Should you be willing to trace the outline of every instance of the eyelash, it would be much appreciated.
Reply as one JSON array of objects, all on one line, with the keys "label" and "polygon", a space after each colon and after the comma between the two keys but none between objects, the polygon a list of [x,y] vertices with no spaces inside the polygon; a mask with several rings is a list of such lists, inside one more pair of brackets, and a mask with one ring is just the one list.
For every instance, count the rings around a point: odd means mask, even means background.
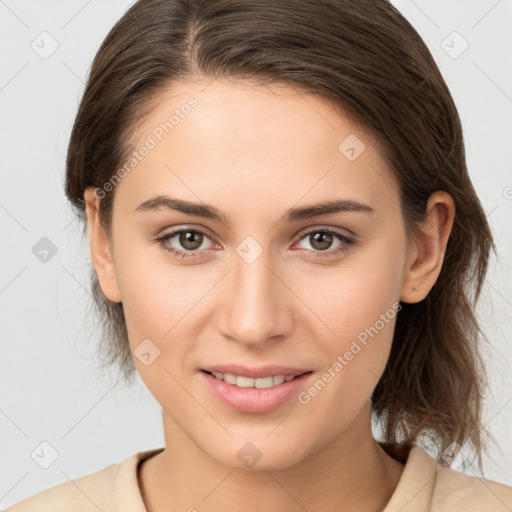
[{"label": "eyelash", "polygon": [[[313,252],[314,257],[331,257],[336,256],[348,250],[349,246],[355,242],[349,237],[329,228],[322,228],[308,231],[301,236],[299,242],[304,239],[313,234],[320,233],[326,233],[336,236],[343,244],[336,249],[329,251],[311,251],[307,249],[301,249],[309,252]],[[187,232],[198,233],[203,235],[210,239],[210,238],[203,230],[182,228],[156,238],[154,241],[158,243],[160,247],[177,258],[200,257],[199,251],[180,251],[175,249],[169,248],[166,244],[168,240],[182,233]]]}]

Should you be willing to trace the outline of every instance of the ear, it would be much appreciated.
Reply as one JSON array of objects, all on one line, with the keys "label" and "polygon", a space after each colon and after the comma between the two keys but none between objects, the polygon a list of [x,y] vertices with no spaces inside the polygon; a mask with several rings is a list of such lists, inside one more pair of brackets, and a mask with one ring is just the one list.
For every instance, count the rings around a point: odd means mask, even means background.
[{"label": "ear", "polygon": [[94,187],[88,187],[84,193],[84,197],[86,204],[86,209],[88,229],[90,241],[90,247],[92,260],[96,271],[103,294],[112,302],[121,302],[121,294],[117,282],[113,260],[111,254],[111,249],[108,237],[101,226],[99,216],[99,209],[100,199],[94,195]]},{"label": "ear", "polygon": [[405,267],[400,300],[406,303],[418,303],[426,297],[434,285],[440,273],[444,259],[445,251],[455,215],[455,206],[452,196],[444,191],[436,191],[430,197],[426,206],[426,217],[408,248],[407,262]]}]

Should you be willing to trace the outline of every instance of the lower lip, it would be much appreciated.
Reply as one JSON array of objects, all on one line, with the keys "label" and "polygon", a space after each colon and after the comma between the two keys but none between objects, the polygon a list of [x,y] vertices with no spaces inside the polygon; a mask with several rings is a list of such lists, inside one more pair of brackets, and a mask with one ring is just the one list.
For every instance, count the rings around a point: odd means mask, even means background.
[{"label": "lower lip", "polygon": [[306,381],[310,378],[313,372],[306,373],[287,382],[268,388],[245,388],[230,384],[209,374],[204,371],[200,371],[211,391],[223,402],[227,405],[241,412],[250,413],[262,413],[269,412],[279,407],[298,394],[305,385]]}]

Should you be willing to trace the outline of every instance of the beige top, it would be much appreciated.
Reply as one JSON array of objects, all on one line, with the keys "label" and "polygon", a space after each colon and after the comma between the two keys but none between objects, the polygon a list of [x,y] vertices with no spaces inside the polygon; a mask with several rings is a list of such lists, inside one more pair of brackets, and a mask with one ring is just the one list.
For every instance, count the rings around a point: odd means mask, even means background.
[{"label": "beige top", "polygon": [[[417,446],[413,446],[399,457],[406,464],[397,487],[383,512],[512,512],[512,488],[486,479],[471,476],[437,464],[427,453]],[[147,512],[138,485],[138,463],[162,451],[164,447],[134,454],[122,462],[110,465],[101,470],[52,487],[22,501],[8,509],[7,512],[99,512]]]}]

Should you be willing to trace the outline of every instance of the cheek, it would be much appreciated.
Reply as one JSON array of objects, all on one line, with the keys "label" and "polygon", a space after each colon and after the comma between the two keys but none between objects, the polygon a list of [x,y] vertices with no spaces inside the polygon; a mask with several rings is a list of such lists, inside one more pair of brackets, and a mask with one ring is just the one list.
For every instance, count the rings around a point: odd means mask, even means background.
[{"label": "cheek", "polygon": [[323,380],[327,382],[338,382],[332,387],[333,399],[358,402],[363,398],[367,398],[377,383],[386,365],[392,342],[394,328],[400,308],[399,302],[402,271],[405,256],[400,239],[394,240],[395,246],[385,246],[377,243],[358,254],[358,257],[335,269],[330,276],[317,274],[316,287],[309,286],[309,290],[318,290],[314,293],[309,292],[309,306],[329,328],[330,334],[317,337],[318,343],[322,343],[322,350],[327,356],[325,369],[328,373]]},{"label": "cheek", "polygon": [[304,405],[303,413],[307,416],[316,417],[328,424],[328,430],[334,433],[346,427],[357,415],[365,403],[367,403],[384,370],[389,357],[397,314],[400,308],[399,304],[385,299],[388,290],[385,286],[380,290],[376,285],[364,290],[358,287],[353,287],[360,294],[354,293],[349,300],[341,299],[338,308],[331,309],[328,321],[336,334],[316,338],[324,355],[323,359],[324,363],[316,381],[312,382],[310,387],[303,390],[298,397],[299,403]]},{"label": "cheek", "polygon": [[180,395],[179,386],[173,378],[178,378],[189,360],[188,354],[194,350],[195,344],[193,337],[182,335],[194,323],[194,306],[207,291],[209,283],[191,283],[191,274],[179,270],[174,266],[160,261],[152,265],[148,264],[147,249],[144,254],[133,251],[118,264],[123,306],[132,356],[138,372],[148,389],[158,402],[162,404],[172,395],[172,400],[179,400]]},{"label": "cheek", "polygon": [[[347,260],[344,264],[326,271],[321,269],[308,277],[304,284],[303,293],[311,309],[331,329],[331,334],[343,344],[375,324],[391,307],[390,317],[394,310],[393,305],[399,302],[404,256],[399,247],[394,250],[389,247],[382,251],[376,247],[368,248]],[[388,321],[384,328],[379,321],[379,327],[388,335]]]},{"label": "cheek", "polygon": [[152,335],[159,339],[163,339],[165,335],[179,319],[185,316],[193,301],[197,301],[202,288],[200,283],[192,282],[193,276],[192,267],[179,267],[171,262],[171,256],[167,256],[164,250],[159,248],[157,243],[139,242],[129,244],[120,236],[117,252],[119,256],[116,260],[116,273],[122,297],[127,323],[133,332],[140,336],[148,337]]}]

